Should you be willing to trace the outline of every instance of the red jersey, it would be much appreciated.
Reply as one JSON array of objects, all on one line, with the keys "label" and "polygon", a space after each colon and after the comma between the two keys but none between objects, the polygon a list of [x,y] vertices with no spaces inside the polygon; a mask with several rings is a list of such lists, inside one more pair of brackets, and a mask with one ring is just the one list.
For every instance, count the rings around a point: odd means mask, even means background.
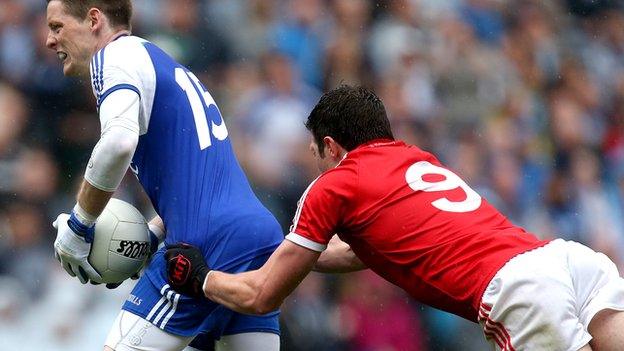
[{"label": "red jersey", "polygon": [[477,312],[485,288],[499,269],[513,257],[523,252],[545,245],[549,241],[542,241],[513,224],[455,174],[446,168],[431,154],[400,141],[379,140],[361,146],[347,153],[346,157],[334,168],[325,172],[310,185],[301,198],[287,239],[299,245],[318,251],[323,251],[334,233],[351,246],[352,250],[368,267],[387,280],[404,289],[417,300],[436,308],[450,312],[476,322]]}]

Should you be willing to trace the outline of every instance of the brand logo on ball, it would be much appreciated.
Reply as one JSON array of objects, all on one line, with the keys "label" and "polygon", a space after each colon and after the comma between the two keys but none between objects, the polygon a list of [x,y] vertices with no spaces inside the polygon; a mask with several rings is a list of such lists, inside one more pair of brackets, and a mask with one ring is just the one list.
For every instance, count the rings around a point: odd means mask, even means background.
[{"label": "brand logo on ball", "polygon": [[116,252],[121,254],[126,257],[135,259],[138,258],[142,258],[147,256],[149,251],[150,246],[147,242],[123,240],[119,242],[119,246],[116,250]]}]

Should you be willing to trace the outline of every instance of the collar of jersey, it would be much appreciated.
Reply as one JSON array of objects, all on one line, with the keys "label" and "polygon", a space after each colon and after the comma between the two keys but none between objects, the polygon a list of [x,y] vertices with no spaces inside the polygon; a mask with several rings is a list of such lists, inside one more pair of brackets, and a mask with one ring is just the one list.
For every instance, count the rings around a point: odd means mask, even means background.
[{"label": "collar of jersey", "polygon": [[334,168],[338,167],[348,156],[357,151],[366,148],[371,148],[383,146],[388,146],[405,145],[404,141],[399,140],[395,140],[383,138],[379,139],[375,139],[360,145],[354,149],[346,153],[338,164]]},{"label": "collar of jersey", "polygon": [[361,145],[355,148],[355,150],[363,148],[371,148],[384,146],[388,146],[403,145],[404,143],[403,141],[397,140],[387,139],[383,138],[385,139],[375,139]]},{"label": "collar of jersey", "polygon": [[129,33],[123,33],[119,35],[114,38],[111,42],[115,41],[123,37],[126,37],[132,35]]}]

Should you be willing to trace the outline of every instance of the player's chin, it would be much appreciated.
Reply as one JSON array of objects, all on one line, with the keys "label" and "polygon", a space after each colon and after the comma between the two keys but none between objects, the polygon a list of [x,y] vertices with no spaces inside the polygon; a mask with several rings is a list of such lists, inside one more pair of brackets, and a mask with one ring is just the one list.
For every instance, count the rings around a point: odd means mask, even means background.
[{"label": "player's chin", "polygon": [[69,76],[72,74],[72,68],[70,63],[66,62],[64,63],[63,64],[63,71],[64,75]]},{"label": "player's chin", "polygon": [[77,76],[78,74],[77,70],[75,66],[70,60],[68,57],[63,64],[63,72],[65,76]]}]

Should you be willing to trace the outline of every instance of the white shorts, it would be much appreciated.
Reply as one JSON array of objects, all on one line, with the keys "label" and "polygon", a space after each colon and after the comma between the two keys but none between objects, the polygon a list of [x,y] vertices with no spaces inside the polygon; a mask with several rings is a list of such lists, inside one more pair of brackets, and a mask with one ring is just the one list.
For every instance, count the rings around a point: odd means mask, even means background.
[{"label": "white shorts", "polygon": [[624,280],[620,276],[614,263],[606,256],[578,243],[557,239],[546,245],[514,257],[499,270],[485,290],[479,312],[479,322],[483,327],[486,338],[493,344],[495,349],[508,351],[519,350],[577,351],[588,343],[593,338],[588,332],[588,326],[593,317],[603,309],[624,310]]},{"label": "white shorts", "polygon": [[[175,335],[162,330],[148,321],[130,312],[122,310],[116,319],[104,344],[116,351],[195,351],[198,350],[187,346],[194,338]],[[250,350],[267,351],[277,351],[281,348],[279,335],[269,332],[251,332],[245,333],[221,336],[220,340],[215,343],[215,351],[246,351]]]},{"label": "white shorts", "polygon": [[113,324],[104,345],[116,351],[179,351],[183,349],[192,341],[193,337],[185,337],[171,334],[161,329],[139,316],[125,310],[121,310],[118,316]]}]

